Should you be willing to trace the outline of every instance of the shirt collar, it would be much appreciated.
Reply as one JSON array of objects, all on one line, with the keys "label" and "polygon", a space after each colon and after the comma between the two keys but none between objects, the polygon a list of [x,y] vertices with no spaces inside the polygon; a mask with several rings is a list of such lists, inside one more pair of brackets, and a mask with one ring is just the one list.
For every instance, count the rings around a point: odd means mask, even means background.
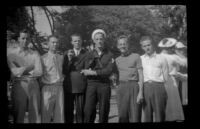
[{"label": "shirt collar", "polygon": [[75,53],[75,54],[79,55],[82,49],[81,47],[79,50],[78,50],[74,48],[73,49]]},{"label": "shirt collar", "polygon": [[128,50],[128,51],[123,54],[123,56],[121,53],[121,57],[125,57],[130,55],[132,52]]},{"label": "shirt collar", "polygon": [[[98,52],[95,48],[93,51],[94,52],[92,52],[95,58],[100,57],[103,55],[103,52],[99,52],[98,54]],[[100,55],[100,53],[101,53],[101,54]]]},{"label": "shirt collar", "polygon": [[48,55],[51,56],[55,56],[57,54],[50,51],[48,51]]},{"label": "shirt collar", "polygon": [[144,54],[144,58],[145,57],[151,58],[156,56],[157,54],[155,51],[153,54],[149,56],[150,55]]},{"label": "shirt collar", "polygon": [[78,50],[74,48],[72,49],[76,52],[79,52],[83,49],[81,48]]}]

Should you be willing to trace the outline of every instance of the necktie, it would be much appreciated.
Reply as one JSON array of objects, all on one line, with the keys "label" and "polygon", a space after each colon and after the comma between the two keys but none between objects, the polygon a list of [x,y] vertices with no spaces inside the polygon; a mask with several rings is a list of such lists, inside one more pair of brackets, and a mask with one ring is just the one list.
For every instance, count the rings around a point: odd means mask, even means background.
[{"label": "necktie", "polygon": [[53,60],[56,71],[56,75],[59,80],[59,76],[58,65],[56,55],[56,53],[53,57]]},{"label": "necktie", "polygon": [[77,49],[76,51],[76,56],[80,55],[79,54],[79,51]]}]

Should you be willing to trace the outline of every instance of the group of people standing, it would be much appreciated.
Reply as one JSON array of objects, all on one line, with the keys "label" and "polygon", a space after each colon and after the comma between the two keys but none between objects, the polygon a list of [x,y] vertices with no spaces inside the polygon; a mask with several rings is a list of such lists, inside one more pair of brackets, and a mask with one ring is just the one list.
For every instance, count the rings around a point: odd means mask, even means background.
[{"label": "group of people standing", "polygon": [[[25,31],[20,31],[18,38],[18,45],[7,49],[8,66],[11,72],[11,78],[13,82],[12,95],[14,123],[24,123],[25,112],[28,111],[29,122],[32,123],[94,123],[97,111],[97,104],[99,111],[99,123],[107,123],[110,109],[111,84],[110,75],[116,75],[118,81],[117,94],[117,101],[119,118],[119,122],[158,122],[184,120],[182,104],[187,105],[187,72],[187,58],[182,51],[187,47],[173,38],[164,38],[158,45],[163,49],[160,54],[156,53],[154,47],[154,43],[151,37],[147,36],[142,37],[140,41],[141,46],[145,53],[142,57],[139,54],[131,52],[129,45],[130,42],[127,36],[123,35],[117,39],[117,47],[122,54],[116,59],[106,46],[106,32],[100,28],[93,31],[91,38],[94,44],[94,49],[89,51],[82,47],[82,38],[80,34],[76,33],[71,35],[71,42],[73,49],[67,50],[63,56],[56,51],[59,40],[58,36],[52,35],[48,37],[48,52],[41,56],[35,51],[28,48],[28,40],[29,34]],[[174,48],[177,48],[175,52]]]}]

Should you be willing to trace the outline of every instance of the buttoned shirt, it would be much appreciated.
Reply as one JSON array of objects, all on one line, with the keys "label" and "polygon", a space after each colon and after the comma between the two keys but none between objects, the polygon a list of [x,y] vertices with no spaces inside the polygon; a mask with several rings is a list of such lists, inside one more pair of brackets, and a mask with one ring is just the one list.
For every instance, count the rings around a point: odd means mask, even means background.
[{"label": "buttoned shirt", "polygon": [[155,51],[151,56],[150,56],[146,54],[145,54],[141,56],[143,69],[144,81],[144,82],[151,81],[160,82],[164,82],[166,81],[164,76],[167,75],[168,75],[168,67],[166,59],[161,55],[156,53]]},{"label": "buttoned shirt", "polygon": [[[37,77],[42,75],[42,68],[40,55],[35,51],[29,49],[25,50],[23,50],[19,47],[14,47],[16,48],[8,48],[7,51],[7,57],[9,66],[14,77]],[[24,72],[26,68],[27,67],[32,65],[34,65],[34,69],[29,72],[29,74],[25,75],[24,76]]]},{"label": "buttoned shirt", "polygon": [[52,84],[61,82],[62,83],[64,79],[62,72],[63,55],[55,54],[49,51],[49,52],[42,56],[43,72],[44,72],[42,78],[43,79],[41,79],[44,84]]}]

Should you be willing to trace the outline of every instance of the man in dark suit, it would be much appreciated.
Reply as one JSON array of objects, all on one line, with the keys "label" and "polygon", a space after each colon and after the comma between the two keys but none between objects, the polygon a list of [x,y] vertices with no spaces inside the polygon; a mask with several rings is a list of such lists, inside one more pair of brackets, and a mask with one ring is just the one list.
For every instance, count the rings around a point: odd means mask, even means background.
[{"label": "man in dark suit", "polygon": [[82,39],[80,35],[78,34],[72,34],[71,37],[71,42],[73,46],[73,49],[69,50],[68,50],[67,54],[64,58],[63,70],[63,74],[65,75],[64,85],[65,103],[65,119],[66,123],[73,123],[74,118],[73,115],[74,117],[73,111],[74,113],[74,102],[75,104],[75,111],[76,109],[75,117],[76,123],[82,123],[83,121],[83,115],[84,97],[86,86],[86,77],[82,74],[79,72],[84,68],[84,64],[83,61],[85,57],[87,51],[86,50],[82,48]]}]

